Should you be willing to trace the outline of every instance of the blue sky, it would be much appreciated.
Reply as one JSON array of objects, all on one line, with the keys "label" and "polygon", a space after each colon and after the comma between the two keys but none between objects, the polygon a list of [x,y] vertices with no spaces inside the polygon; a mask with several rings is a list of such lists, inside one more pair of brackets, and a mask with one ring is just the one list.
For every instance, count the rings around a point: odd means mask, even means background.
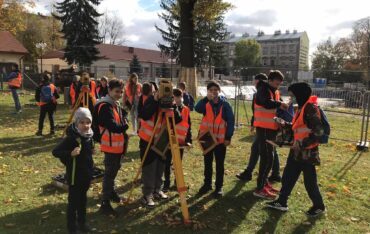
[{"label": "blue sky", "polygon": [[[276,30],[307,31],[310,41],[310,54],[314,51],[318,43],[330,37],[334,40],[350,35],[353,22],[358,19],[370,16],[369,8],[370,4],[369,0],[350,0],[350,4],[348,0],[293,0],[224,0],[233,4],[234,8],[226,14],[225,19],[229,31],[239,35],[246,32],[254,35],[258,30],[262,30],[267,34],[271,34]],[[160,0],[103,0],[98,9],[102,12],[106,10],[116,12],[120,17],[125,25],[125,31],[126,45],[153,49],[157,49],[156,44],[161,41],[161,37],[154,27],[155,24],[163,26],[163,22],[158,18],[158,14],[161,10],[159,6]],[[50,1],[44,0],[37,0],[37,7],[33,11],[39,11],[47,14],[50,10]]]}]

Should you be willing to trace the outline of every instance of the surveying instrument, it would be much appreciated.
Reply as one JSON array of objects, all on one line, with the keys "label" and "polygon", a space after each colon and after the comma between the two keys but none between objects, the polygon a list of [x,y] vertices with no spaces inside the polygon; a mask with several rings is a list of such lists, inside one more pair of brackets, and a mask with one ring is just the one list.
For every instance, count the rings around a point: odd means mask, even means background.
[{"label": "surveying instrument", "polygon": [[[129,202],[131,197],[134,186],[135,181],[137,181],[148,153],[151,147],[153,151],[158,152],[153,149],[155,143],[160,141],[167,137],[168,139],[164,147],[158,147],[165,155],[165,151],[169,150],[171,151],[177,188],[180,199],[180,204],[183,217],[184,224],[191,224],[186,198],[186,194],[187,188],[185,184],[181,158],[180,155],[180,148],[175,127],[175,123],[174,114],[172,106],[173,105],[172,82],[165,80],[161,80],[159,86],[159,103],[160,108],[158,114],[153,133],[147,146],[140,166],[135,177],[128,197],[127,202]],[[154,139],[157,132],[165,133],[158,136]]]},{"label": "surveying instrument", "polygon": [[76,111],[79,107],[82,107],[90,109],[89,106],[89,102],[90,98],[92,101],[92,105],[95,106],[96,100],[96,98],[95,97],[91,95],[90,90],[89,83],[90,85],[90,78],[88,73],[84,72],[81,76],[81,80],[82,85],[78,98],[73,107],[72,112],[67,122],[67,124],[64,130],[63,135],[64,136],[68,127],[71,123],[73,119],[73,117]]}]

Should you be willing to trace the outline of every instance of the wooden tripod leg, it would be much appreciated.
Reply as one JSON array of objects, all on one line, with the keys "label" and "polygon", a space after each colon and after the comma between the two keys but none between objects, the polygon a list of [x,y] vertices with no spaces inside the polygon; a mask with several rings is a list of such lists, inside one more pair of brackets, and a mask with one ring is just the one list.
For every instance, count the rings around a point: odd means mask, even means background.
[{"label": "wooden tripod leg", "polygon": [[[177,188],[179,193],[181,209],[184,221],[185,224],[189,224],[191,222],[186,199],[186,194],[187,188],[185,184],[183,171],[181,158],[180,149],[177,138],[177,134],[175,128],[175,121],[173,117],[170,119],[166,114],[167,131],[168,129],[170,147],[173,161],[175,175]],[[173,126],[171,129],[171,125]]]},{"label": "wooden tripod leg", "polygon": [[68,126],[70,125],[73,119],[74,114],[80,105],[81,101],[83,98],[83,93],[80,93],[78,98],[73,107],[72,112],[67,122],[67,124],[63,132],[63,137],[65,136]]},{"label": "wooden tripod leg", "polygon": [[133,190],[134,189],[134,185],[137,180],[139,177],[143,166],[148,153],[154,138],[155,133],[158,127],[158,125],[162,120],[162,113],[158,118],[155,124],[154,128],[153,133],[150,138],[149,142],[147,146],[143,157],[141,161],[140,166],[132,182],[132,185],[130,189],[128,197],[126,201],[126,203],[129,203],[131,199]]}]

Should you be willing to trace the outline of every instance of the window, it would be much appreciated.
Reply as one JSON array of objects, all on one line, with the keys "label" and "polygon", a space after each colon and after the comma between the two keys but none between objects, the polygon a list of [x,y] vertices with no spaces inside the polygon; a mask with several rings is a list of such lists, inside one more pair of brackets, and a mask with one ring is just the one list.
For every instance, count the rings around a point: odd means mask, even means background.
[{"label": "window", "polygon": [[110,64],[109,67],[109,72],[113,74],[115,74],[115,64]]}]

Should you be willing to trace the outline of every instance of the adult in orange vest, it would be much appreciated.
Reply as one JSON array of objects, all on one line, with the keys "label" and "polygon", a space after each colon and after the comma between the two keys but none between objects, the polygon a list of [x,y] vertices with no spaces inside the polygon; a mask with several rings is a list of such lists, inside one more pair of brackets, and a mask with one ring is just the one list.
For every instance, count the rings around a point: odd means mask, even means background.
[{"label": "adult in orange vest", "polygon": [[288,210],[287,201],[302,171],[303,172],[304,184],[307,192],[313,204],[313,206],[305,213],[310,217],[317,216],[325,212],[325,206],[318,186],[316,169],[315,166],[320,164],[319,151],[319,138],[323,135],[324,131],[322,126],[320,113],[317,105],[316,98],[311,97],[312,91],[310,87],[307,83],[297,83],[292,85],[288,88],[289,94],[298,105],[298,110],[295,114],[293,121],[294,139],[294,145],[289,154],[282,178],[282,186],[279,197],[276,201],[271,202],[267,204],[268,207],[283,211]]},{"label": "adult in orange vest", "polygon": [[215,158],[216,164],[216,173],[215,190],[213,194],[215,198],[220,198],[223,194],[222,190],[224,177],[224,164],[226,153],[226,147],[229,146],[234,132],[234,117],[232,109],[230,105],[224,97],[218,96],[221,90],[220,86],[217,82],[211,81],[207,86],[207,97],[203,98],[196,104],[195,109],[196,112],[203,114],[203,118],[199,130],[200,133],[210,130],[216,137],[218,143],[215,148],[204,156],[204,184],[200,189],[198,194],[201,195],[206,193],[212,189],[212,170],[213,158]]},{"label": "adult in orange vest", "polygon": [[18,66],[17,64],[13,64],[12,67],[12,72],[6,77],[5,81],[9,82],[8,83],[9,88],[11,91],[15,105],[16,112],[15,113],[17,114],[22,112],[22,108],[21,105],[17,91],[21,86],[22,84],[22,77],[21,73],[18,68]]},{"label": "adult in orange vest", "polygon": [[125,140],[127,140],[126,133],[128,126],[122,115],[122,108],[120,105],[119,101],[122,97],[124,86],[122,80],[116,79],[111,79],[109,83],[108,95],[97,102],[94,109],[98,111],[93,115],[97,116],[97,124],[99,125],[101,137],[101,151],[104,152],[104,164],[105,168],[103,182],[102,201],[100,211],[101,212],[106,215],[112,215],[116,216],[117,212],[111,207],[110,200],[116,203],[120,203],[122,199],[118,195],[114,188],[114,181],[121,166],[121,160],[124,155]]},{"label": "adult in orange vest", "polygon": [[[179,89],[173,89],[173,93],[175,105],[174,103],[173,107],[175,114],[176,112],[175,118],[176,126],[175,126],[178,139],[179,146],[185,146],[190,147],[192,143],[191,123],[190,114],[190,108],[186,106],[183,102],[183,92]],[[166,165],[164,175],[165,180],[163,186],[163,191],[166,192],[169,190],[170,186],[171,169],[172,157],[171,151],[169,150],[166,155]],[[180,156],[182,160],[184,150],[182,147],[180,150]],[[180,115],[181,119],[177,120],[176,117]]]},{"label": "adult in orange vest", "polygon": [[123,105],[127,107],[130,111],[130,119],[132,123],[133,130],[133,134],[136,135],[137,131],[138,121],[138,105],[142,90],[142,86],[138,81],[138,76],[136,73],[132,73],[131,75],[130,73],[129,79],[125,86],[125,92],[123,98]]},{"label": "adult in orange vest", "polygon": [[262,82],[257,91],[254,106],[254,120],[253,124],[256,129],[256,136],[258,140],[260,157],[259,173],[257,180],[257,188],[253,194],[258,197],[268,199],[274,199],[276,190],[271,187],[267,180],[267,179],[272,167],[274,159],[274,147],[266,142],[266,140],[274,141],[276,137],[278,126],[274,119],[276,115],[277,108],[287,109],[288,105],[280,101],[280,94],[278,89],[284,78],[283,74],[277,70],[275,71],[270,71],[267,82]]},{"label": "adult in orange vest", "polygon": [[42,80],[40,85],[39,86],[36,90],[35,97],[38,106],[40,106],[40,110],[38,130],[36,134],[37,136],[41,136],[42,134],[43,126],[46,115],[47,113],[48,115],[50,126],[50,135],[54,135],[55,134],[54,121],[54,113],[56,109],[57,104],[57,100],[59,96],[57,89],[54,84],[50,83],[50,75],[48,74],[43,74]]}]

